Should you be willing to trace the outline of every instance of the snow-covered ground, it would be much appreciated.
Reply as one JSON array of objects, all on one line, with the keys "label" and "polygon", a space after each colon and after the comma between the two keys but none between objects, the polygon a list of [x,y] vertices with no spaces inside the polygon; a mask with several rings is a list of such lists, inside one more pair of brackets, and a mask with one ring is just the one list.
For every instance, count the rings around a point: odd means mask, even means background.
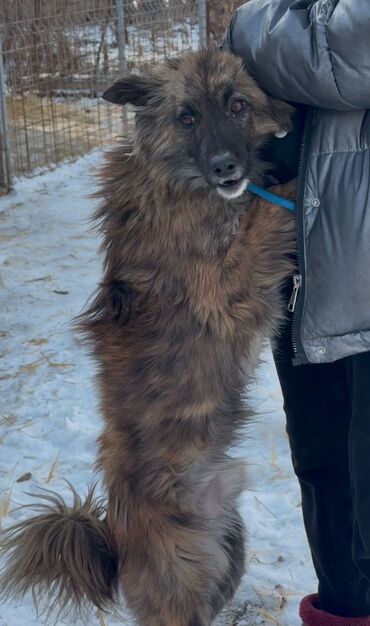
[{"label": "snow-covered ground", "polygon": [[[91,482],[96,438],[102,426],[93,383],[94,366],[70,326],[71,319],[78,314],[99,280],[101,272],[97,236],[91,232],[88,220],[95,203],[87,198],[94,185],[93,174],[101,159],[101,153],[97,152],[72,164],[65,165],[53,172],[32,179],[19,181],[11,195],[0,199],[0,516],[0,524],[7,525],[24,514],[16,508],[28,500],[26,493],[36,486],[49,487],[68,495],[64,479],[70,480],[80,492]],[[300,495],[291,467],[280,393],[270,354],[266,351],[264,364],[260,368],[257,385],[252,393],[258,415],[248,428],[244,443],[237,452],[250,463],[251,489],[242,497],[241,508],[250,533],[248,570],[233,605],[219,620],[228,626],[253,626],[264,624],[299,626],[298,604],[302,594],[315,590],[315,582],[301,519]],[[37,616],[29,596],[22,601],[0,606],[0,626],[40,626],[46,622]],[[96,614],[89,626],[118,626],[117,619]],[[59,621],[57,626],[72,626],[67,622]],[[128,616],[124,624],[131,624]]]}]

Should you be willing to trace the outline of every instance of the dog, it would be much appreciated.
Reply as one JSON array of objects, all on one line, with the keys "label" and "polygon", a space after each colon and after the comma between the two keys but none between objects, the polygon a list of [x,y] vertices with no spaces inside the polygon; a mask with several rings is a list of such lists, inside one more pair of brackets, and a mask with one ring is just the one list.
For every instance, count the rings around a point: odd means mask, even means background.
[{"label": "dog", "polygon": [[[279,288],[292,271],[291,257],[295,248],[294,223],[288,212],[248,193],[248,181],[262,183],[265,167],[258,154],[268,139],[289,129],[292,107],[265,94],[236,57],[215,49],[186,54],[154,67],[143,76],[130,75],[116,82],[104,95],[109,102],[136,107],[134,139],[110,151],[100,176],[102,201],[96,215],[103,236],[104,276],[95,298],[79,323],[90,343],[99,367],[98,381],[105,426],[99,442],[98,466],[102,472],[107,498],[103,503],[90,491],[85,501],[74,491],[71,507],[55,494],[44,494],[37,516],[19,523],[5,532],[4,549],[9,556],[2,582],[4,596],[19,596],[30,590],[47,600],[51,608],[80,609],[90,602],[104,611],[115,605],[120,591],[142,626],[208,626],[234,594],[245,568],[245,531],[236,500],[245,487],[245,462],[229,457],[229,449],[237,440],[250,414],[245,398],[245,386],[255,370],[263,341],[276,333],[283,315]],[[277,191],[293,198],[294,183]]]}]

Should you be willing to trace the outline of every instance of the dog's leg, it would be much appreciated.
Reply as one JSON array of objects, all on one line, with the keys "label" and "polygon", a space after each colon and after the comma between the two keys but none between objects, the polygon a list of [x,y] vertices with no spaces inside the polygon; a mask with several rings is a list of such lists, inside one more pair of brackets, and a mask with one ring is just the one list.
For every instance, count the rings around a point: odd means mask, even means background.
[{"label": "dog's leg", "polygon": [[[132,524],[136,526],[135,532],[131,528],[129,523],[121,556],[122,568],[120,578],[128,604],[134,612],[143,626],[208,626],[227,601],[231,599],[239,582],[244,566],[242,532],[238,520],[233,528],[226,529],[226,515],[221,528],[214,534],[214,521],[208,529],[206,520],[175,519],[162,511],[140,506],[140,510],[128,511],[127,515],[132,517]],[[221,541],[216,535],[222,534]]]},{"label": "dog's leg", "polygon": [[228,556],[228,567],[223,580],[218,590],[211,600],[213,619],[223,609],[224,605],[232,599],[239,585],[245,570],[245,527],[239,514],[236,510],[225,516],[228,520],[227,529],[223,537],[223,542],[224,548]]},{"label": "dog's leg", "polygon": [[[122,483],[117,482],[117,489],[111,489],[108,510],[108,522],[120,553],[120,579],[127,603],[143,626],[208,626],[227,601],[233,596],[244,570],[244,542],[242,521],[233,507],[236,492],[240,492],[240,480],[235,475],[235,467],[231,470],[220,467],[215,473],[203,474],[199,484],[190,484],[187,491],[182,483],[178,494],[181,505],[171,505],[166,499],[155,501],[138,490],[128,489],[123,497]],[[235,481],[233,488],[229,488],[233,472]],[[176,498],[175,487],[171,494],[172,503]]]}]

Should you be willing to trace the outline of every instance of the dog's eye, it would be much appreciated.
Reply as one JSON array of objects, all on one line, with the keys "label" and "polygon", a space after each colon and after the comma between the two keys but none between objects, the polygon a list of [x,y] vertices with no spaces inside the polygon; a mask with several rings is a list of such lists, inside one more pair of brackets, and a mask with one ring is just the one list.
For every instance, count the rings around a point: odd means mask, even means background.
[{"label": "dog's eye", "polygon": [[187,128],[190,128],[194,126],[196,122],[196,118],[192,115],[187,113],[185,113],[180,116],[179,121],[182,125],[183,126]]},{"label": "dog's eye", "polygon": [[236,99],[231,102],[230,109],[230,111],[235,115],[239,114],[243,112],[244,112],[247,107],[247,101],[242,99]]}]

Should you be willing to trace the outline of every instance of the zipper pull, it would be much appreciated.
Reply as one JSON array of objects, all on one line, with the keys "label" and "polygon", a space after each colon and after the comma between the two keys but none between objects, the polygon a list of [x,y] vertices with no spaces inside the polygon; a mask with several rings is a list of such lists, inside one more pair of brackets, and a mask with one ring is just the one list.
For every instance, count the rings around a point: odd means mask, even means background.
[{"label": "zipper pull", "polygon": [[299,274],[293,276],[293,289],[291,297],[287,308],[289,312],[294,313],[296,306],[299,291],[302,286],[302,276]]}]

